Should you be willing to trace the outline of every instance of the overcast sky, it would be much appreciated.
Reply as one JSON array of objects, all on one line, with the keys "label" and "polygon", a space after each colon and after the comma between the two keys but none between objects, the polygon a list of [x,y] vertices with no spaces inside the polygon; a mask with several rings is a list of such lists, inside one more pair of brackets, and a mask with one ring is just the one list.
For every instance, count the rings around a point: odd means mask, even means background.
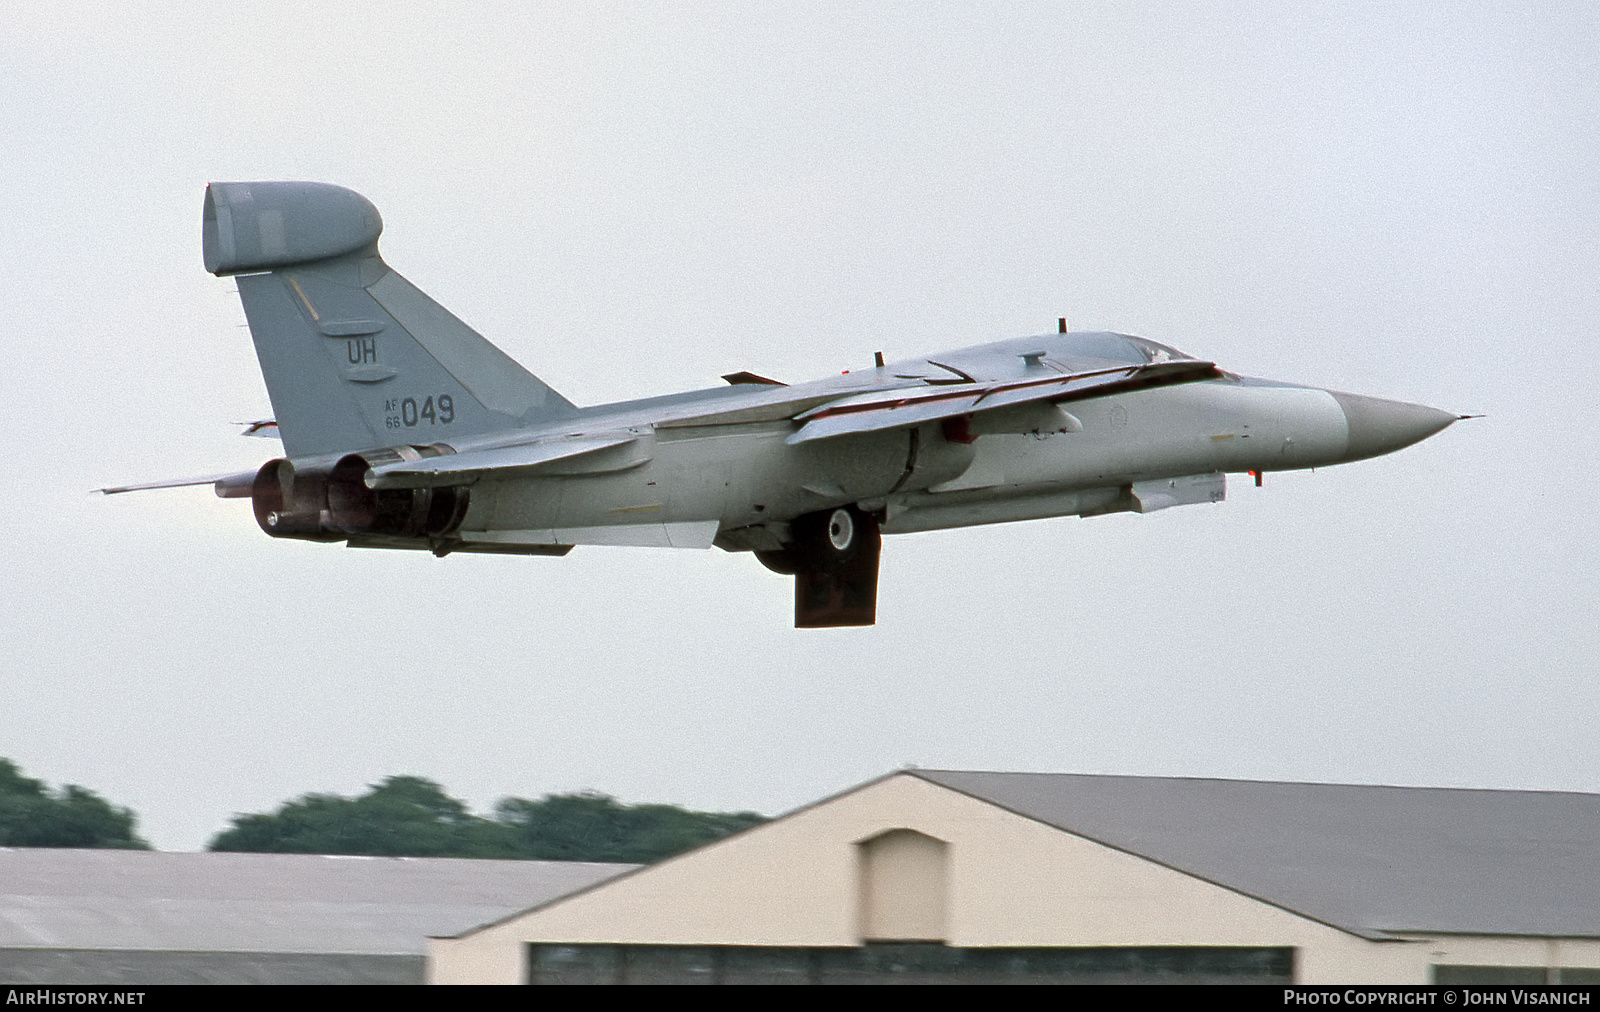
[{"label": "overcast sky", "polygon": [[[421,774],[483,810],[499,797],[593,788],[630,800],[777,813],[902,765],[1600,791],[1600,524],[1594,352],[1600,334],[1600,17],[1593,4],[1302,4],[713,4],[427,5],[9,4],[0,28],[0,428],[10,459],[0,498],[0,754],[53,783],[79,782],[134,810],[157,847],[196,850],[231,818],[312,791],[350,794],[389,774]],[[1485,414],[1392,457],[1232,484],[1225,504],[887,538],[876,628],[794,631],[790,585],[743,554],[583,547],[558,560],[371,552],[266,538],[244,504],[197,488],[106,498],[87,491],[106,484],[252,468],[279,450],[229,424],[271,416],[232,283],[202,270],[199,211],[206,181],[307,178],[354,187],[383,211],[387,262],[577,403],[588,404],[705,386],[736,369],[797,381],[889,359],[1072,326],[1136,333],[1250,374]]]}]

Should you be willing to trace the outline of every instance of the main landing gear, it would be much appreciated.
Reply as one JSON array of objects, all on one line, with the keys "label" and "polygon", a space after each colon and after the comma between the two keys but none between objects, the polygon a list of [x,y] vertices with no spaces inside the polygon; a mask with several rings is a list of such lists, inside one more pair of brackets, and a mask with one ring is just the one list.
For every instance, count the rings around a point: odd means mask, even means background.
[{"label": "main landing gear", "polygon": [[876,518],[852,505],[802,515],[792,522],[793,543],[781,551],[755,552],[759,561],[774,572],[795,576],[795,625],[798,629],[874,625],[881,536]]}]

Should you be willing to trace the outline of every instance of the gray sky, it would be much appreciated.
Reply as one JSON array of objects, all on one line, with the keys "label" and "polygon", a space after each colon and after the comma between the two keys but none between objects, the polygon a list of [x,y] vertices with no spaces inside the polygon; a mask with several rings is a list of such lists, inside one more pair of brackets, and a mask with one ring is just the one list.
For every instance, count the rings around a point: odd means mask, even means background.
[{"label": "gray sky", "polygon": [[[0,753],[52,782],[80,782],[135,810],[158,847],[194,850],[238,812],[265,810],[306,791],[354,792],[389,773],[428,775],[473,804],[591,786],[629,799],[777,812],[902,765],[1600,791],[1600,583],[1592,354],[1600,315],[1600,17],[1592,4],[968,4],[467,5],[468,13],[351,4],[9,6],[0,31],[0,418],[12,460],[0,502]],[[1054,329],[1055,318],[1147,336],[1244,373],[1488,414],[1386,459],[1232,483],[1226,505],[899,536],[887,540],[875,629],[794,631],[789,582],[728,553],[582,548],[563,559],[425,556],[270,540],[245,505],[193,489],[103,499],[86,491],[110,483],[251,468],[278,450],[228,424],[271,415],[232,284],[202,271],[198,214],[206,181],[283,178],[331,181],[362,191],[384,212],[388,262],[581,405],[709,385],[736,369],[797,381],[892,358]]]}]

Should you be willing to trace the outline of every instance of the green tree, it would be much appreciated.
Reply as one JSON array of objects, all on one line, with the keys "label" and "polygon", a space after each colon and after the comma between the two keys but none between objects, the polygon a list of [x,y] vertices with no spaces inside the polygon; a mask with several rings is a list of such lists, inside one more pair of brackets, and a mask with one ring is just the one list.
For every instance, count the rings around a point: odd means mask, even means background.
[{"label": "green tree", "polygon": [[447,856],[486,857],[499,856],[493,824],[471,814],[463,803],[446,795],[437,783],[417,777],[395,775],[370,788],[368,794],[352,799],[326,794],[309,794],[283,805],[275,814],[235,815],[231,828],[217,835],[208,845],[210,850],[409,856]]},{"label": "green tree", "polygon": [[149,849],[149,844],[135,835],[136,817],[130,809],[115,807],[93,792],[76,785],[67,785],[54,792],[49,791],[43,782],[24,775],[12,760],[0,758],[0,846]]},{"label": "green tree", "polygon": [[476,816],[433,781],[407,776],[390,777],[355,799],[310,793],[270,814],[240,814],[207,845],[211,850],[413,856],[439,856],[649,863],[766,821],[757,813],[705,813],[662,804],[625,805],[606,795],[592,792],[548,796],[536,801],[510,797],[498,803],[493,820]]},{"label": "green tree", "polygon": [[514,798],[503,799],[496,807],[496,821],[508,830],[515,856],[536,859],[648,863],[688,850],[766,821],[765,817],[753,812],[731,813],[700,812],[663,804],[624,805],[606,794],[587,792],[548,796],[538,801]]}]

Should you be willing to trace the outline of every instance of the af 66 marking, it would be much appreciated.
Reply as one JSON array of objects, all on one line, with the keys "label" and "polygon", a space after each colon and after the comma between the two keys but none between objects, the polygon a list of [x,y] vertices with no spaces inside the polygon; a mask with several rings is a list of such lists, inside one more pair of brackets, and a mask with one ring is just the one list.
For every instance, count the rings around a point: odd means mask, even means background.
[{"label": "af 66 marking", "polygon": [[455,416],[452,396],[448,394],[426,397],[420,406],[415,398],[408,397],[398,401],[391,399],[385,401],[385,424],[388,429],[413,428],[425,423],[429,425],[447,425],[453,423]]}]

